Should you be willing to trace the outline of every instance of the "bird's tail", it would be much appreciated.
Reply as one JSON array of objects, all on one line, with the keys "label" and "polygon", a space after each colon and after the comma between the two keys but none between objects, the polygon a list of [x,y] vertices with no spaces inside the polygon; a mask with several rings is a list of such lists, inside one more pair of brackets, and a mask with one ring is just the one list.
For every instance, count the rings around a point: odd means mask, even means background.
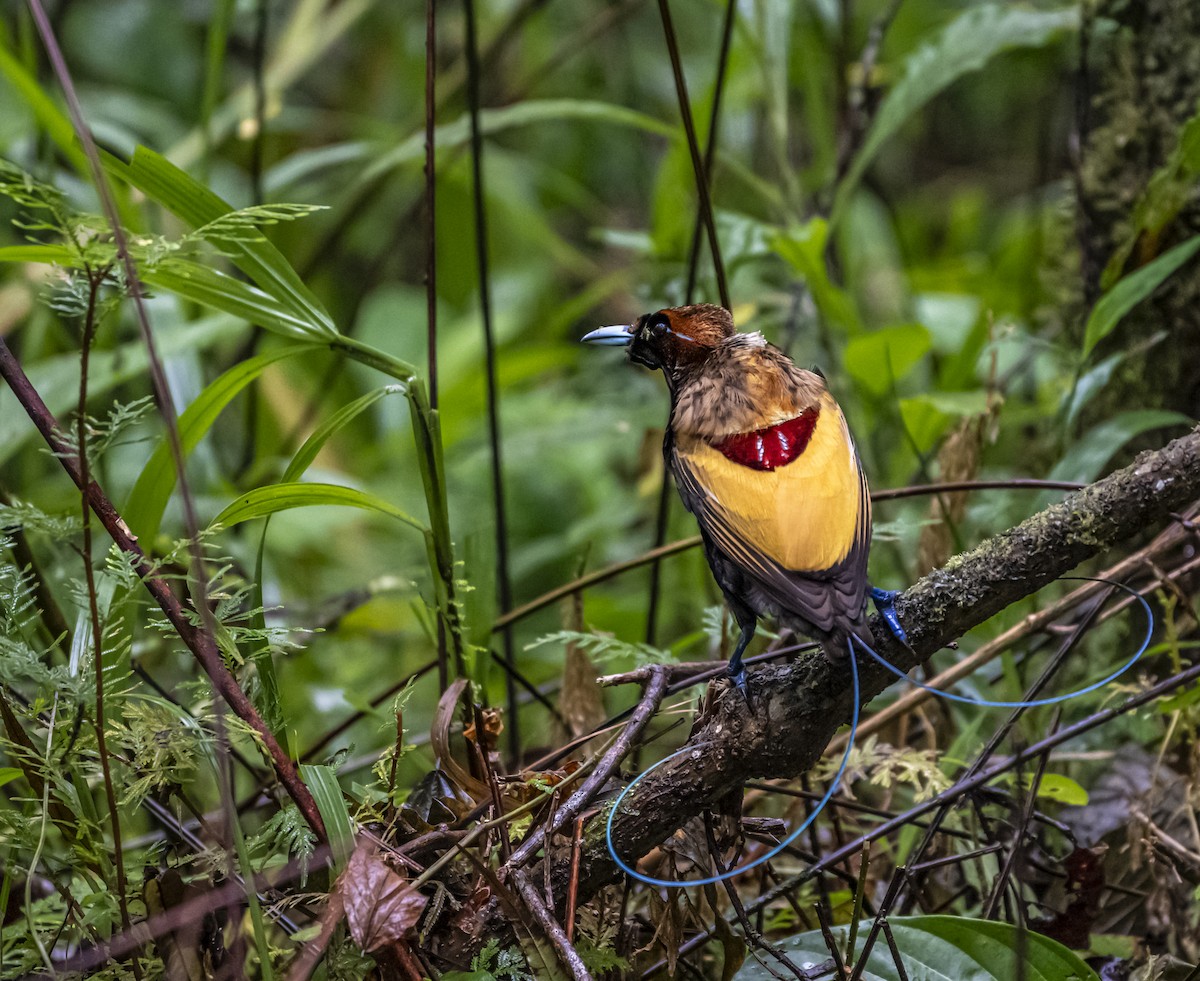
[{"label": "bird's tail", "polygon": [[1105,583],[1126,593],[1141,605],[1146,615],[1147,627],[1143,641],[1129,659],[1109,675],[1070,692],[1056,696],[1026,700],[993,700],[962,695],[936,688],[910,676],[876,652],[873,647],[856,638],[860,646],[878,663],[894,674],[933,695],[950,701],[987,707],[1010,708],[1024,708],[1058,704],[1086,694],[1101,688],[1115,680],[1131,668],[1142,656],[1150,644],[1155,621],[1152,610],[1144,597],[1134,589],[1122,583],[1099,577],[1060,577],[1066,579]]}]

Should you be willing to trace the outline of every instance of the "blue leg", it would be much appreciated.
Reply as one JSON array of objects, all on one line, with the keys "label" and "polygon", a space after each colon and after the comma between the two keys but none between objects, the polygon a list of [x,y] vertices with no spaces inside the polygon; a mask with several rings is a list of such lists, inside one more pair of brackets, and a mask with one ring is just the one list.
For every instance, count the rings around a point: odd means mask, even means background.
[{"label": "blue leg", "polygon": [[739,639],[727,667],[726,672],[745,700],[749,701],[746,683],[746,671],[742,661],[743,653],[755,634],[757,618],[751,613],[747,616],[743,611],[735,610],[740,629]]},{"label": "blue leg", "polygon": [[894,637],[907,648],[909,645],[906,633],[900,622],[895,609],[894,601],[898,591],[880,589],[872,586],[870,590],[870,596],[877,610],[884,620]]}]

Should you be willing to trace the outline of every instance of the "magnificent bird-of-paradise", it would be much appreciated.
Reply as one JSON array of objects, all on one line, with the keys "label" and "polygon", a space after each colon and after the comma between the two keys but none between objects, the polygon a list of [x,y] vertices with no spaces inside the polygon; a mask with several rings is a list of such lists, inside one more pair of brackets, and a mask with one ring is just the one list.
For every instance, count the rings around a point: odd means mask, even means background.
[{"label": "magnificent bird-of-paradise", "polygon": [[663,372],[672,399],[663,452],[684,504],[698,521],[709,564],[741,631],[727,672],[744,693],[746,689],[742,656],[762,615],[820,641],[829,655],[849,654],[852,636],[868,647],[873,641],[865,617],[868,594],[885,603],[890,594],[869,589],[866,571],[872,524],[868,488],[846,420],[820,373],[801,368],[758,333],[737,333],[730,312],[713,304],[696,304],[643,315],[632,324],[603,327],[582,337],[584,342],[626,346],[629,360]]},{"label": "magnificent bird-of-paradise", "polygon": [[[894,593],[869,587],[866,572],[872,525],[867,483],[846,420],[819,372],[801,369],[757,333],[738,333],[727,309],[703,303],[643,315],[632,324],[604,327],[584,335],[583,341],[626,347],[629,360],[664,372],[670,394],[670,413],[664,439],[664,456],[686,507],[697,519],[710,566],[741,631],[727,671],[741,692],[746,693],[742,656],[762,615],[819,640],[830,657],[848,654],[853,695],[849,738],[837,773],[808,817],[779,843],[743,866],[685,884],[641,874],[616,852],[612,825],[624,799],[645,777],[691,748],[686,746],[646,770],[618,795],[607,817],[606,838],[610,854],[620,869],[644,883],[664,887],[717,883],[765,863],[796,839],[821,812],[844,774],[857,730],[860,702],[856,646],[902,678],[905,673],[876,654],[866,618],[866,599],[872,598],[892,633],[903,643],[908,643],[893,606]],[[1136,661],[1150,642],[1154,619],[1145,600],[1127,586],[1112,583],[1140,602],[1147,615],[1147,635],[1129,661],[1107,677],[1064,695],[1028,700],[1000,701],[929,689],[937,696],[980,706],[1009,707],[1057,704],[1110,683]]]}]

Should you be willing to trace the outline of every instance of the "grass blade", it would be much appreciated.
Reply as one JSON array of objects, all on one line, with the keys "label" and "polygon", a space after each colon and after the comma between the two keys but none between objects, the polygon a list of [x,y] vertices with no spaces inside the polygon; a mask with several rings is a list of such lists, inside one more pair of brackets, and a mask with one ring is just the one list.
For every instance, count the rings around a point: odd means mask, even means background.
[{"label": "grass blade", "polygon": [[[208,385],[197,399],[180,415],[178,423],[180,443],[185,457],[195,448],[230,401],[271,364],[308,350],[308,346],[297,345],[264,354],[234,366]],[[125,520],[136,536],[151,541],[157,534],[165,508],[176,483],[176,475],[169,444],[163,439],[140,474],[130,495],[124,512]]]},{"label": "grass blade", "polygon": [[378,496],[354,488],[331,484],[292,482],[257,488],[242,495],[226,507],[210,524],[228,527],[241,522],[300,507],[327,505],[352,507],[375,512],[394,518],[415,529],[424,532],[425,528],[419,521]]}]

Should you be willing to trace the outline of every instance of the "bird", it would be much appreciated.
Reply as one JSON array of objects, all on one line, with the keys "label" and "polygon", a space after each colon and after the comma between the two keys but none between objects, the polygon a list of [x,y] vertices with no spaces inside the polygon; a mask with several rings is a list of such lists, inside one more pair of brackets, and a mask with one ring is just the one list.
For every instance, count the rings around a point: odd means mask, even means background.
[{"label": "bird", "polygon": [[709,566],[740,631],[726,672],[744,697],[747,693],[743,656],[762,616],[819,641],[830,659],[854,655],[853,641],[869,646],[875,642],[866,619],[867,596],[873,597],[894,634],[900,627],[889,602],[895,594],[869,586],[866,567],[873,529],[868,484],[846,418],[820,372],[799,367],[758,332],[737,332],[730,312],[721,306],[704,303],[657,310],[628,324],[602,327],[584,335],[582,342],[626,347],[628,361],[663,372],[671,401],[663,445],[664,458],[685,507],[696,519]]}]

